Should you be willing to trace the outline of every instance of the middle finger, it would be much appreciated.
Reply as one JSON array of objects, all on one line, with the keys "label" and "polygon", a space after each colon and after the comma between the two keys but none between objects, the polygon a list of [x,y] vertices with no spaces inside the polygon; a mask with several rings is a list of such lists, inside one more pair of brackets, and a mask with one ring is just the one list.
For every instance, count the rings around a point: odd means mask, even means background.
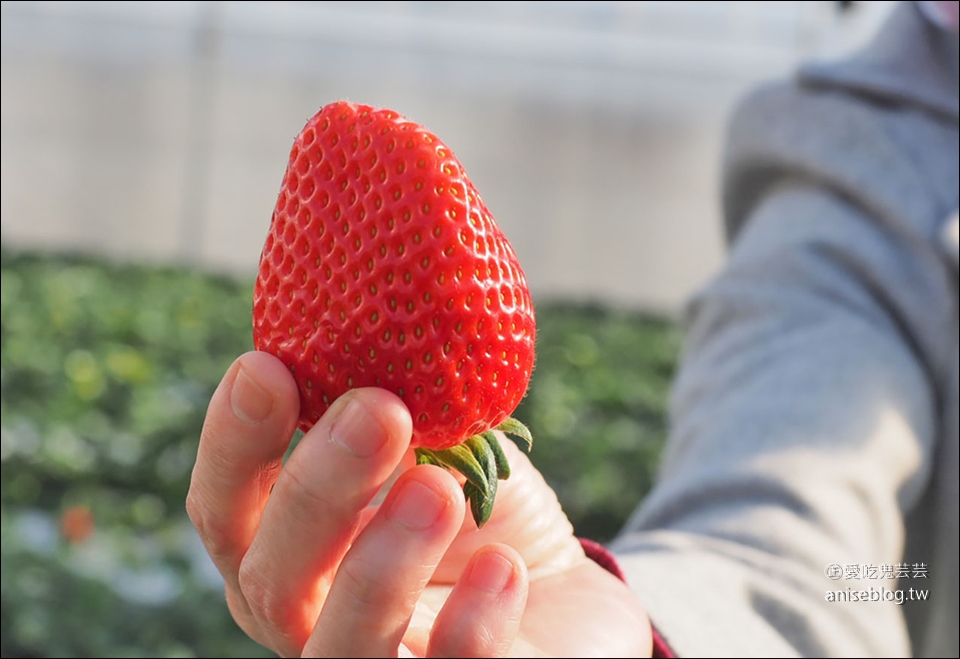
[{"label": "middle finger", "polygon": [[396,467],[410,442],[412,423],[404,405],[395,395],[380,389],[360,389],[345,393],[303,438],[284,467],[263,512],[260,527],[240,567],[240,588],[271,647],[286,656],[298,655],[313,628],[337,566],[355,536],[363,510]]}]

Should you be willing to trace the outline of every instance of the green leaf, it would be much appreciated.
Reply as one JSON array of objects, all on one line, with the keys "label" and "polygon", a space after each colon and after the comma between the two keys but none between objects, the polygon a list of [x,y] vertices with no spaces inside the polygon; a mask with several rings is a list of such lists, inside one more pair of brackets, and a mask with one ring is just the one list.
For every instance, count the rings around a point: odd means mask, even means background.
[{"label": "green leaf", "polygon": [[498,478],[504,480],[508,479],[511,473],[509,463],[496,434],[490,430],[481,434],[488,445],[494,457],[497,469]]},{"label": "green leaf", "polygon": [[512,417],[507,417],[496,429],[506,434],[511,435],[523,441],[517,443],[524,452],[529,453],[532,448],[533,442],[533,438],[531,433],[525,425]]},{"label": "green leaf", "polygon": [[[489,487],[485,471],[471,450],[466,445],[462,444],[450,448],[436,451],[422,447],[415,450],[419,463],[423,464],[422,460],[431,459],[431,463],[457,471],[482,492],[486,492]],[[421,454],[426,457],[421,458]]]},{"label": "green leaf", "polygon": [[446,467],[441,462],[432,455],[432,452],[427,449],[419,449],[415,449],[416,463],[418,465],[422,465],[429,464],[442,467]]},{"label": "green leaf", "polygon": [[478,528],[481,528],[489,519],[492,514],[495,494],[495,488],[493,497],[480,491],[468,481],[464,486],[463,490],[466,498],[470,505],[471,514]]},{"label": "green leaf", "polygon": [[466,440],[463,444],[474,456],[484,473],[488,487],[496,488],[496,482],[499,477],[499,471],[497,467],[496,457],[489,444],[483,435],[474,435]]}]

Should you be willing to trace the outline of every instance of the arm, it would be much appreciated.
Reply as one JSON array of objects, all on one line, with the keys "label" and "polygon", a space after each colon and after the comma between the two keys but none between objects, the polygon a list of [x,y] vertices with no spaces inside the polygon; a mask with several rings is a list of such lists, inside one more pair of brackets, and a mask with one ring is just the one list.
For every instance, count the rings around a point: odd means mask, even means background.
[{"label": "arm", "polygon": [[[826,592],[865,582],[830,581],[823,573],[828,564],[897,563],[902,557],[904,513],[918,500],[930,470],[936,403],[933,376],[905,308],[935,299],[938,268],[896,230],[875,220],[855,205],[810,182],[784,180],[770,189],[753,210],[722,274],[694,300],[684,360],[673,400],[673,431],[659,483],[614,547],[621,565],[656,625],[680,656],[709,654],[780,655],[906,655],[910,649],[901,608],[889,603],[826,602]],[[931,306],[926,321],[935,324],[939,310]],[[894,580],[871,583],[896,589]]]}]

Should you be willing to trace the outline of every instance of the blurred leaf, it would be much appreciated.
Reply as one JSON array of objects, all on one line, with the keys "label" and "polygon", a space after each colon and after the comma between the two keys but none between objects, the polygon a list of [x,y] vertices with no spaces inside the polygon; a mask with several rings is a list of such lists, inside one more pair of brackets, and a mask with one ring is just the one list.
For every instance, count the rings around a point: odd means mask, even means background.
[{"label": "blurred leaf", "polygon": [[679,331],[670,320],[640,312],[554,302],[537,305],[537,363],[528,394],[514,415],[529,426],[535,438],[531,459],[553,485],[578,534],[605,542],[612,538],[653,482],[657,461],[667,430],[666,405],[680,343]]},{"label": "blurred leaf", "polygon": [[[12,252],[0,251],[0,413],[0,555],[2,559],[1,656],[270,656],[234,626],[223,600],[222,585],[184,514],[184,501],[206,406],[224,371],[239,354],[251,349],[251,284],[181,269],[119,265],[88,258]],[[649,487],[666,429],[665,406],[680,339],[670,321],[639,313],[556,302],[538,306],[538,359],[529,394],[514,415],[531,428],[535,441],[531,457],[552,484],[581,536],[609,540]]]}]

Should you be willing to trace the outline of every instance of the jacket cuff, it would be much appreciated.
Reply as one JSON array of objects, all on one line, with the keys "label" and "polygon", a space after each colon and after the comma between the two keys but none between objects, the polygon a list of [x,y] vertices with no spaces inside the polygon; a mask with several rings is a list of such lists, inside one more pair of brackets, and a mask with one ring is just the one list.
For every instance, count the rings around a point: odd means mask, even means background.
[{"label": "jacket cuff", "polygon": [[[580,543],[587,557],[595,562],[622,581],[626,581],[625,577],[613,554],[602,545],[589,539],[579,538]],[[652,657],[656,659],[665,659],[678,657],[663,638],[651,621],[653,648]]]}]

